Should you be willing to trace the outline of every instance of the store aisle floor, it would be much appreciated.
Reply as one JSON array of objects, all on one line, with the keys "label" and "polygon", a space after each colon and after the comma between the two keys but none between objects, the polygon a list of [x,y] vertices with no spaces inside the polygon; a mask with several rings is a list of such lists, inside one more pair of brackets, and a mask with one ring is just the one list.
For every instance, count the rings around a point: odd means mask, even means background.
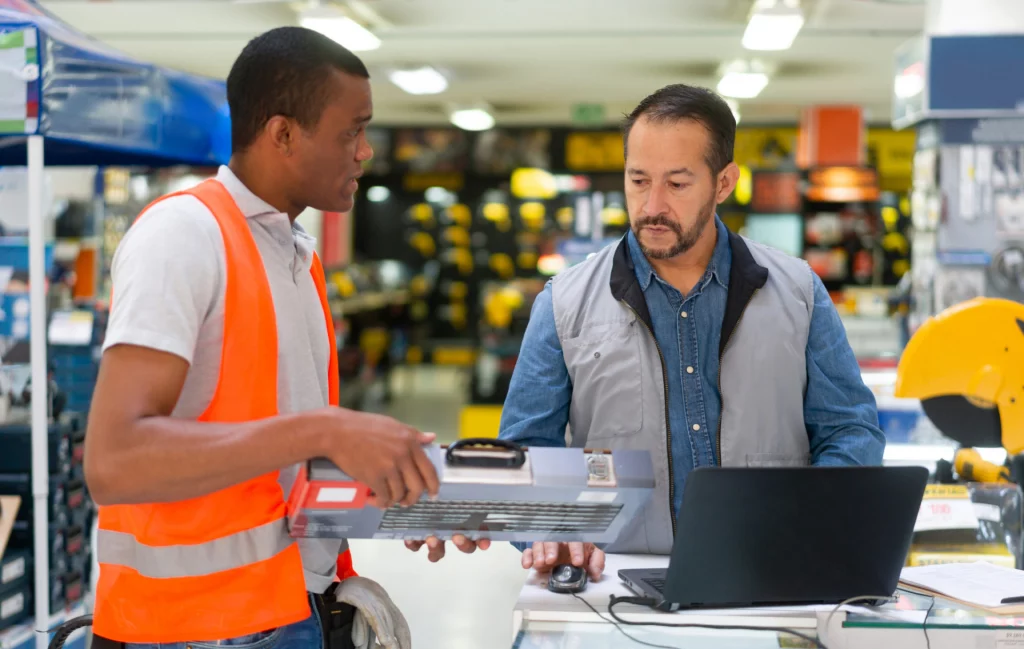
[{"label": "store aisle floor", "polygon": [[395,368],[391,378],[392,402],[384,409],[387,414],[422,431],[436,433],[439,442],[444,444],[456,441],[458,437],[459,413],[468,400],[469,388],[469,374],[466,368],[424,365]]}]

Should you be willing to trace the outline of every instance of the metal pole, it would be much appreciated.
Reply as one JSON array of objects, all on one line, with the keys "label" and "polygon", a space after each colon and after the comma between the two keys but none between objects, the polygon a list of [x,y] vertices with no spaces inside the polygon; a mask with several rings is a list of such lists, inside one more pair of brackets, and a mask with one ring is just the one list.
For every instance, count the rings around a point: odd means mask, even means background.
[{"label": "metal pole", "polygon": [[32,487],[34,503],[34,548],[36,649],[46,649],[49,639],[48,631],[50,616],[48,488],[48,395],[46,303],[47,270],[45,266],[46,229],[43,211],[44,139],[39,134],[28,137],[27,151],[28,175],[29,267],[30,301],[31,397]]}]

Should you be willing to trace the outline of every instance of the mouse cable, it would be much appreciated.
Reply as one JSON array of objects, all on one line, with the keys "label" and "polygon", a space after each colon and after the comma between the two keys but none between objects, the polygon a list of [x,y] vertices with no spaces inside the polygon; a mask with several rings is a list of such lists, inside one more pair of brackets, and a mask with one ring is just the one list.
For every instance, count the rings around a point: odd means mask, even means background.
[{"label": "mouse cable", "polygon": [[578,596],[574,595],[603,620],[610,622],[624,635],[635,642],[648,646],[664,648],[664,645],[655,645],[638,640],[625,632],[620,625],[635,626],[694,628],[714,630],[742,630],[758,632],[771,632],[784,633],[798,637],[811,643],[818,649],[827,649],[827,647],[816,638],[791,629],[780,627],[768,627],[733,625],[720,625],[688,623],[631,622],[622,619],[615,613],[614,608],[616,604],[633,604],[657,610],[655,600],[651,598],[635,597],[619,597],[612,595],[610,599],[608,612],[613,621],[608,620],[588,602]]},{"label": "mouse cable", "polygon": [[897,601],[899,597],[893,596],[874,596],[868,595],[854,597],[841,602],[833,608],[826,620],[824,631],[825,641],[829,640],[828,634],[831,632],[831,622],[836,613],[844,606],[859,602],[886,602],[888,603]]},{"label": "mouse cable", "polygon": [[601,620],[611,624],[623,635],[635,643],[649,647],[660,649],[679,649],[674,647],[646,642],[638,639],[628,633],[614,620],[610,620],[607,618],[588,602],[577,594],[572,595],[582,602],[596,614]]},{"label": "mouse cable", "polygon": [[931,603],[928,609],[927,609],[923,624],[922,626],[926,642],[927,649],[931,649],[930,638],[928,632],[928,627],[927,625],[929,617],[935,605],[936,601],[934,596],[930,596]]}]

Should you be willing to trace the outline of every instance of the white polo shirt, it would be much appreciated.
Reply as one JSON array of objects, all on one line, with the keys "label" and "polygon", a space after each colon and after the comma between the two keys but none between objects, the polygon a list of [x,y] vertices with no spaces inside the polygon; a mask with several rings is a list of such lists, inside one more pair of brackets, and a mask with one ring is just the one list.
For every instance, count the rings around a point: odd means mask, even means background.
[{"label": "white polo shirt", "polygon": [[[221,231],[211,212],[197,199],[188,195],[169,198],[157,203],[127,231],[115,254],[111,270],[114,299],[103,349],[119,344],[132,344],[175,354],[190,362],[186,382],[171,416],[194,420],[207,409],[217,386],[224,332],[224,296],[226,257]],[[278,335],[278,411],[284,415],[329,406],[328,367],[330,352],[323,311],[310,271],[315,241],[298,225],[248,190],[227,166],[222,166],[217,175],[246,217],[266,269],[275,309]],[[322,594],[333,580],[341,541],[303,538],[299,540],[308,591]],[[293,485],[298,467],[282,470],[280,480],[286,496]]]}]

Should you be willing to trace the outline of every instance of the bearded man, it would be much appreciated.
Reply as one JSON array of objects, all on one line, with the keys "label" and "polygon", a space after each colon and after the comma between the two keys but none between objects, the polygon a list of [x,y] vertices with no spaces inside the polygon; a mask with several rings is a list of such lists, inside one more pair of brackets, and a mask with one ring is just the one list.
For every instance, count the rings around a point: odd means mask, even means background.
[{"label": "bearded man", "polygon": [[525,445],[647,450],[652,454],[658,487],[646,510],[614,544],[602,549],[580,543],[539,543],[523,548],[522,566],[544,572],[564,562],[587,568],[592,579],[601,578],[606,552],[670,554],[687,475],[699,466],[833,466],[881,464],[885,442],[872,393],[866,387],[843,325],[822,282],[803,260],[748,240],[726,229],[715,210],[734,191],[740,172],[733,159],[736,122],[727,103],[710,90],[673,84],[644,99],[625,121],[625,189],[631,229],[620,241],[553,278],[535,301],[502,414],[500,437]]}]

